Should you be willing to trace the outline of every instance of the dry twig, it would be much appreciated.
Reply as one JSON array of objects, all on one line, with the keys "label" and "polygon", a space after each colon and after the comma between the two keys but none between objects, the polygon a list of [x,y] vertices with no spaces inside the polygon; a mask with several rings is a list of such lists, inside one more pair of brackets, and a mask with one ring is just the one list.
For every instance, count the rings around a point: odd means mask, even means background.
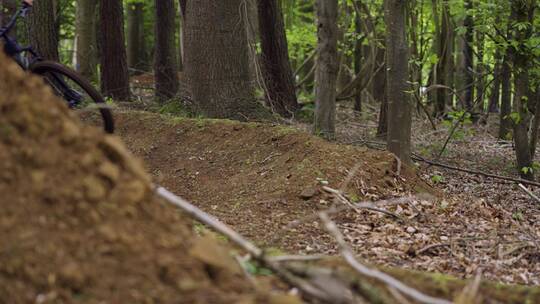
[{"label": "dry twig", "polygon": [[540,198],[537,196],[530,190],[521,183],[520,183],[517,185],[529,195],[529,196],[535,200],[540,203]]},{"label": "dry twig", "polygon": [[400,281],[389,275],[376,269],[371,269],[357,261],[352,251],[345,241],[341,233],[333,221],[330,220],[329,215],[322,211],[319,216],[326,229],[334,238],[338,244],[341,254],[347,263],[361,275],[376,279],[384,283],[388,286],[412,298],[416,301],[423,303],[436,304],[452,304],[448,300],[432,297],[406,285]]}]

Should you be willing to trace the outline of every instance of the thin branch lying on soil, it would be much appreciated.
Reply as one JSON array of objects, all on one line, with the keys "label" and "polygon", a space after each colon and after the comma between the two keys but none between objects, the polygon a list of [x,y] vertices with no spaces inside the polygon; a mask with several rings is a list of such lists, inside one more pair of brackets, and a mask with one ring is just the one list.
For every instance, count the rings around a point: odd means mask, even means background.
[{"label": "thin branch lying on soil", "polygon": [[420,255],[432,249],[440,247],[451,247],[451,245],[447,243],[440,243],[436,244],[432,244],[425,247],[419,250],[414,254],[419,255]]},{"label": "thin branch lying on soil", "polygon": [[361,209],[365,209],[371,211],[373,211],[385,214],[395,218],[398,220],[402,221],[402,218],[395,214],[389,211],[379,208],[378,208],[372,204],[371,205],[365,204],[355,204],[351,202],[345,197],[341,191],[325,186],[324,185],[323,190],[334,195],[335,199],[336,199],[343,204],[351,209],[355,210],[358,214],[360,208]]},{"label": "thin branch lying on soil", "polygon": [[[353,204],[355,208],[370,210],[378,212],[381,212],[380,206],[397,205],[407,203],[417,198],[413,196],[405,196],[407,197],[402,197],[377,201],[376,202],[366,201]],[[270,242],[271,244],[275,243],[286,235],[286,232],[307,222],[309,222],[319,218],[319,214],[315,213],[313,214],[291,222],[285,226],[276,233],[274,238]],[[352,207],[345,205],[340,206],[333,206],[324,211],[330,215],[339,213],[350,209]],[[393,214],[390,216],[394,216]]]},{"label": "thin branch lying on soil", "polygon": [[537,196],[531,191],[527,188],[521,183],[519,183],[518,186],[523,190],[532,198],[538,202],[540,203],[540,198]]},{"label": "thin branch lying on soil", "polygon": [[281,255],[283,256],[268,257],[268,259],[274,262],[282,262],[301,261],[314,261],[323,259],[329,257],[325,255]]},{"label": "thin branch lying on soil", "polygon": [[[335,297],[336,288],[343,289],[344,285],[334,286],[324,286],[295,275],[293,272],[279,262],[294,260],[312,260],[322,258],[324,256],[314,256],[300,257],[296,256],[274,257],[272,258],[265,256],[264,251],[259,248],[247,240],[238,233],[216,219],[180,197],[177,196],[163,187],[155,186],[154,191],[157,196],[174,205],[180,208],[192,217],[216,230],[227,237],[234,243],[242,248],[257,261],[271,270],[278,276],[291,285],[299,289],[307,296],[325,303],[335,303],[338,299],[340,303],[352,303],[352,301],[347,301],[343,302],[343,297],[339,299]],[[452,303],[445,300],[431,297],[426,295],[415,289],[409,287],[400,281],[386,274],[375,269],[368,268],[356,261],[351,250],[346,244],[341,234],[333,222],[330,221],[327,212],[319,213],[319,216],[323,221],[328,230],[336,239],[342,249],[342,253],[349,265],[359,272],[363,275],[376,279],[421,303],[448,304]],[[346,289],[353,294],[354,290]]]},{"label": "thin branch lying on soil", "polygon": [[417,154],[413,154],[413,160],[424,162],[430,165],[444,168],[452,170],[457,171],[463,172],[471,174],[484,176],[496,179],[515,182],[529,185],[534,186],[540,187],[540,183],[532,181],[525,180],[520,178],[515,178],[506,176],[502,176],[485,172],[474,170],[457,167],[437,162],[426,159],[422,157]]},{"label": "thin branch lying on soil", "polygon": [[339,246],[341,254],[348,264],[359,273],[364,276],[370,277],[378,280],[419,302],[433,304],[452,304],[450,301],[429,296],[415,289],[408,286],[391,276],[378,270],[369,268],[357,261],[352,251],[345,241],[343,236],[333,221],[330,220],[329,215],[322,211],[319,216],[326,229],[335,239]]},{"label": "thin branch lying on soil", "polygon": [[266,258],[263,251],[247,240],[238,233],[221,222],[180,197],[177,196],[163,187],[158,186],[154,188],[154,192],[157,196],[174,205],[180,208],[192,217],[216,230],[218,232],[228,237],[233,242],[251,255],[255,259],[266,266],[291,285],[296,287],[306,295],[313,298],[326,303],[332,303],[332,298],[328,292],[316,287],[309,282],[296,276],[286,269],[282,267],[277,263]]},{"label": "thin branch lying on soil", "polygon": [[[433,166],[444,168],[451,170],[462,172],[474,175],[478,175],[500,180],[521,183],[527,185],[533,186],[540,187],[540,183],[538,182],[526,180],[519,178],[515,178],[507,176],[503,176],[485,172],[481,171],[462,168],[442,163],[427,159],[423,157],[416,153],[412,153],[412,159],[415,161],[423,162]],[[386,150],[381,147],[387,144],[375,141],[363,140],[356,140],[348,143],[347,144],[357,145],[360,144],[367,146],[370,148],[383,151]]]}]

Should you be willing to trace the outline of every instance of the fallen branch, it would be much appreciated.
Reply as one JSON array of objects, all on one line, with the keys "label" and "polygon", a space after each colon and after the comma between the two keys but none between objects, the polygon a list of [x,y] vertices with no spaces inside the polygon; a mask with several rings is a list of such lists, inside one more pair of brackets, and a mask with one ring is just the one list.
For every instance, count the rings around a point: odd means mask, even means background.
[{"label": "fallen branch", "polygon": [[348,264],[359,273],[364,276],[376,279],[384,283],[390,287],[412,298],[416,301],[423,303],[436,304],[450,304],[453,302],[443,299],[432,297],[406,285],[400,281],[389,275],[378,270],[369,268],[357,261],[352,251],[345,241],[341,233],[333,221],[331,221],[329,217],[324,211],[318,214],[326,229],[334,238],[338,244],[341,254]]},{"label": "fallen branch", "polygon": [[518,186],[523,190],[532,198],[538,202],[540,203],[540,198],[537,196],[531,191],[527,188],[521,183],[519,183]]},{"label": "fallen branch", "polygon": [[506,176],[502,176],[475,170],[467,169],[453,166],[426,159],[422,157],[417,154],[413,154],[413,160],[424,162],[431,165],[448,169],[467,173],[471,174],[484,176],[496,179],[510,181],[529,185],[534,186],[540,187],[540,183],[532,181],[525,180],[520,178],[515,178]]},{"label": "fallen branch", "polygon": [[419,250],[414,254],[419,255],[420,255],[434,248],[441,247],[450,247],[450,244],[446,243],[437,243],[439,244],[435,244],[429,245]]},{"label": "fallen branch", "polygon": [[271,261],[276,262],[283,262],[302,261],[314,261],[323,259],[329,257],[325,255],[280,255],[282,256],[269,257],[267,258]]},{"label": "fallen branch", "polygon": [[229,238],[234,243],[239,246],[251,255],[255,259],[270,269],[288,283],[302,291],[306,295],[327,303],[333,302],[329,292],[314,286],[309,282],[296,276],[286,269],[282,267],[277,263],[272,261],[265,257],[264,251],[254,245],[239,234],[215,218],[206,213],[182,198],[177,196],[163,187],[158,186],[153,189],[156,195],[170,203],[180,208],[194,218],[207,225]]},{"label": "fallen branch", "polygon": [[386,210],[377,207],[372,204],[354,204],[345,197],[341,191],[325,186],[323,186],[323,190],[334,195],[335,198],[343,204],[354,210],[358,213],[360,212],[359,209],[364,209],[385,214],[395,218],[402,221],[402,218],[396,214]]}]

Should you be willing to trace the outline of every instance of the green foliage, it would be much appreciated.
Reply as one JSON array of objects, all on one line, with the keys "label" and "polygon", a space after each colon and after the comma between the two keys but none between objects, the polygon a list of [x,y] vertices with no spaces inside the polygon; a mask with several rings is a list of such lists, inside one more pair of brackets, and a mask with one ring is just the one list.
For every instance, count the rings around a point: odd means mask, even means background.
[{"label": "green foliage", "polygon": [[180,101],[178,100],[174,100],[174,99],[169,101],[159,108],[158,112],[161,114],[167,114],[175,116],[188,117],[189,113],[183,108]]},{"label": "green foliage", "polygon": [[301,121],[308,123],[309,123],[313,122],[314,118],[315,104],[313,103],[307,103],[309,104],[305,104],[298,113],[297,118]]},{"label": "green foliage", "polygon": [[267,268],[265,268],[261,266],[257,263],[253,261],[249,260],[247,261],[242,261],[242,265],[245,270],[249,273],[253,275],[255,275],[268,276],[273,274],[271,270]]},{"label": "green foliage", "polygon": [[297,25],[293,25],[291,29],[287,29],[286,31],[289,49],[289,54],[291,61],[296,62],[300,64],[316,49],[317,41],[316,27],[315,24],[308,23],[308,24]]},{"label": "green foliage", "polygon": [[444,177],[440,175],[434,175],[431,177],[431,181],[435,184],[438,184],[443,182],[444,181]]}]

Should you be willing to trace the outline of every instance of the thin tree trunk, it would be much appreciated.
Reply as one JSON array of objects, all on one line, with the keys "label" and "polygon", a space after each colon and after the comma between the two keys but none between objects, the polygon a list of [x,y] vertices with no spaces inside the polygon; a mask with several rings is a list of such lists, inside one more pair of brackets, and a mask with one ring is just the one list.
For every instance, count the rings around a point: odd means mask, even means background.
[{"label": "thin tree trunk", "polygon": [[[465,74],[464,75],[464,83],[465,87],[461,89],[463,89],[463,100],[468,111],[472,111],[473,104],[474,78],[473,70],[474,66],[473,49],[474,26],[473,17],[471,14],[467,13],[464,22],[464,26],[466,30],[465,34],[463,47],[464,65],[463,69]],[[465,9],[469,11],[472,10],[473,6],[472,0],[466,0],[465,5]]]},{"label": "thin tree trunk", "polygon": [[156,45],[155,49],[154,70],[156,89],[156,99],[160,102],[167,100],[176,95],[179,85],[176,56],[177,55],[175,39],[176,25],[175,21],[176,15],[174,0],[155,0],[156,21],[155,28]]},{"label": "thin tree trunk", "polygon": [[475,72],[477,73],[476,86],[477,98],[478,106],[477,110],[482,113],[485,108],[485,87],[486,85],[484,73],[485,72],[484,59],[484,34],[479,31],[476,32],[477,56],[477,60]]},{"label": "thin tree trunk", "polygon": [[512,138],[512,121],[510,117],[512,107],[511,98],[511,89],[512,77],[510,67],[510,52],[508,49],[502,63],[501,72],[501,102],[500,123],[498,137],[501,140],[507,140]]},{"label": "thin tree trunk", "polygon": [[[362,50],[362,43],[363,39],[357,38],[354,47],[354,74],[357,75],[359,74],[361,70],[363,53]],[[358,10],[356,10],[354,19],[355,31],[358,38],[362,35],[362,26],[361,17]],[[354,107],[354,111],[360,113],[362,110],[362,93],[357,91],[355,96]],[[357,87],[363,86],[360,81]],[[360,0],[356,0],[359,4]],[[357,4],[358,8],[361,5]]]},{"label": "thin tree trunk", "polygon": [[257,5],[258,17],[262,51],[261,58],[262,69],[264,77],[266,102],[274,111],[284,117],[291,117],[300,108],[297,100],[294,80],[288,53],[288,48],[281,7],[279,0],[258,0]]},{"label": "thin tree trunk", "polygon": [[337,40],[338,34],[337,20],[338,0],[317,0],[318,49],[319,54],[316,72],[316,104],[314,126],[314,133],[328,139],[335,139],[335,124],[336,106],[335,102],[336,96],[336,84],[339,67],[338,66]]},{"label": "thin tree trunk", "polygon": [[385,59],[386,55],[386,49],[378,48],[376,58],[377,66],[384,64],[383,68],[376,72],[373,82],[373,97],[376,101],[380,102],[380,107],[377,132],[377,137],[382,138],[386,138],[388,133],[388,100],[386,64]]},{"label": "thin tree trunk", "polygon": [[80,74],[87,79],[95,81],[97,80],[97,68],[98,60],[96,30],[96,16],[97,2],[94,0],[77,0],[76,22],[77,40],[76,42],[77,46],[76,58],[77,62],[77,69]]},{"label": "thin tree trunk", "polygon": [[178,6],[178,60],[178,71],[181,71],[180,72],[184,70],[184,14],[182,11],[182,0],[180,0]]},{"label": "thin tree trunk", "polygon": [[[527,104],[531,97],[529,87],[529,69],[530,65],[529,56],[522,47],[517,50],[512,52],[514,76],[514,82],[515,92],[513,104],[515,113],[520,117],[513,118],[514,128],[514,140],[517,163],[517,168],[522,178],[530,180],[534,180],[534,173],[532,169],[532,158],[528,132],[529,123],[531,118]],[[528,22],[532,23],[535,6],[535,1],[512,0],[512,14],[515,19],[513,20],[515,24]],[[524,28],[513,26],[515,39],[521,47],[529,39],[532,33],[531,27]]]},{"label": "thin tree trunk", "polygon": [[388,133],[387,142],[388,150],[393,153],[403,162],[407,164],[411,164],[411,111],[409,91],[410,92],[408,68],[409,53],[406,32],[406,3],[401,0],[385,0],[385,21],[387,29],[386,52],[387,63],[388,103]]},{"label": "thin tree trunk", "polygon": [[[145,55],[144,32],[144,3],[140,2],[136,2],[127,5],[127,12],[128,16],[127,21],[127,60],[129,68],[133,69],[132,74],[140,74],[145,68]],[[161,22],[160,18],[155,21]]]},{"label": "thin tree trunk", "polygon": [[488,108],[488,113],[498,113],[499,111],[500,92],[501,88],[501,73],[502,65],[501,61],[500,50],[497,49],[494,58],[495,62],[494,73],[493,77],[494,77],[490,98]]},{"label": "thin tree trunk", "polygon": [[41,57],[50,60],[57,61],[59,60],[58,47],[58,40],[59,38],[57,28],[56,0],[43,0],[39,1],[35,1],[33,10],[28,19],[28,28],[31,45],[37,50]]},{"label": "thin tree trunk", "polygon": [[101,87],[103,95],[118,100],[129,100],[130,96],[129,81],[124,34],[123,17],[123,8],[121,0],[100,0],[100,39]]}]

